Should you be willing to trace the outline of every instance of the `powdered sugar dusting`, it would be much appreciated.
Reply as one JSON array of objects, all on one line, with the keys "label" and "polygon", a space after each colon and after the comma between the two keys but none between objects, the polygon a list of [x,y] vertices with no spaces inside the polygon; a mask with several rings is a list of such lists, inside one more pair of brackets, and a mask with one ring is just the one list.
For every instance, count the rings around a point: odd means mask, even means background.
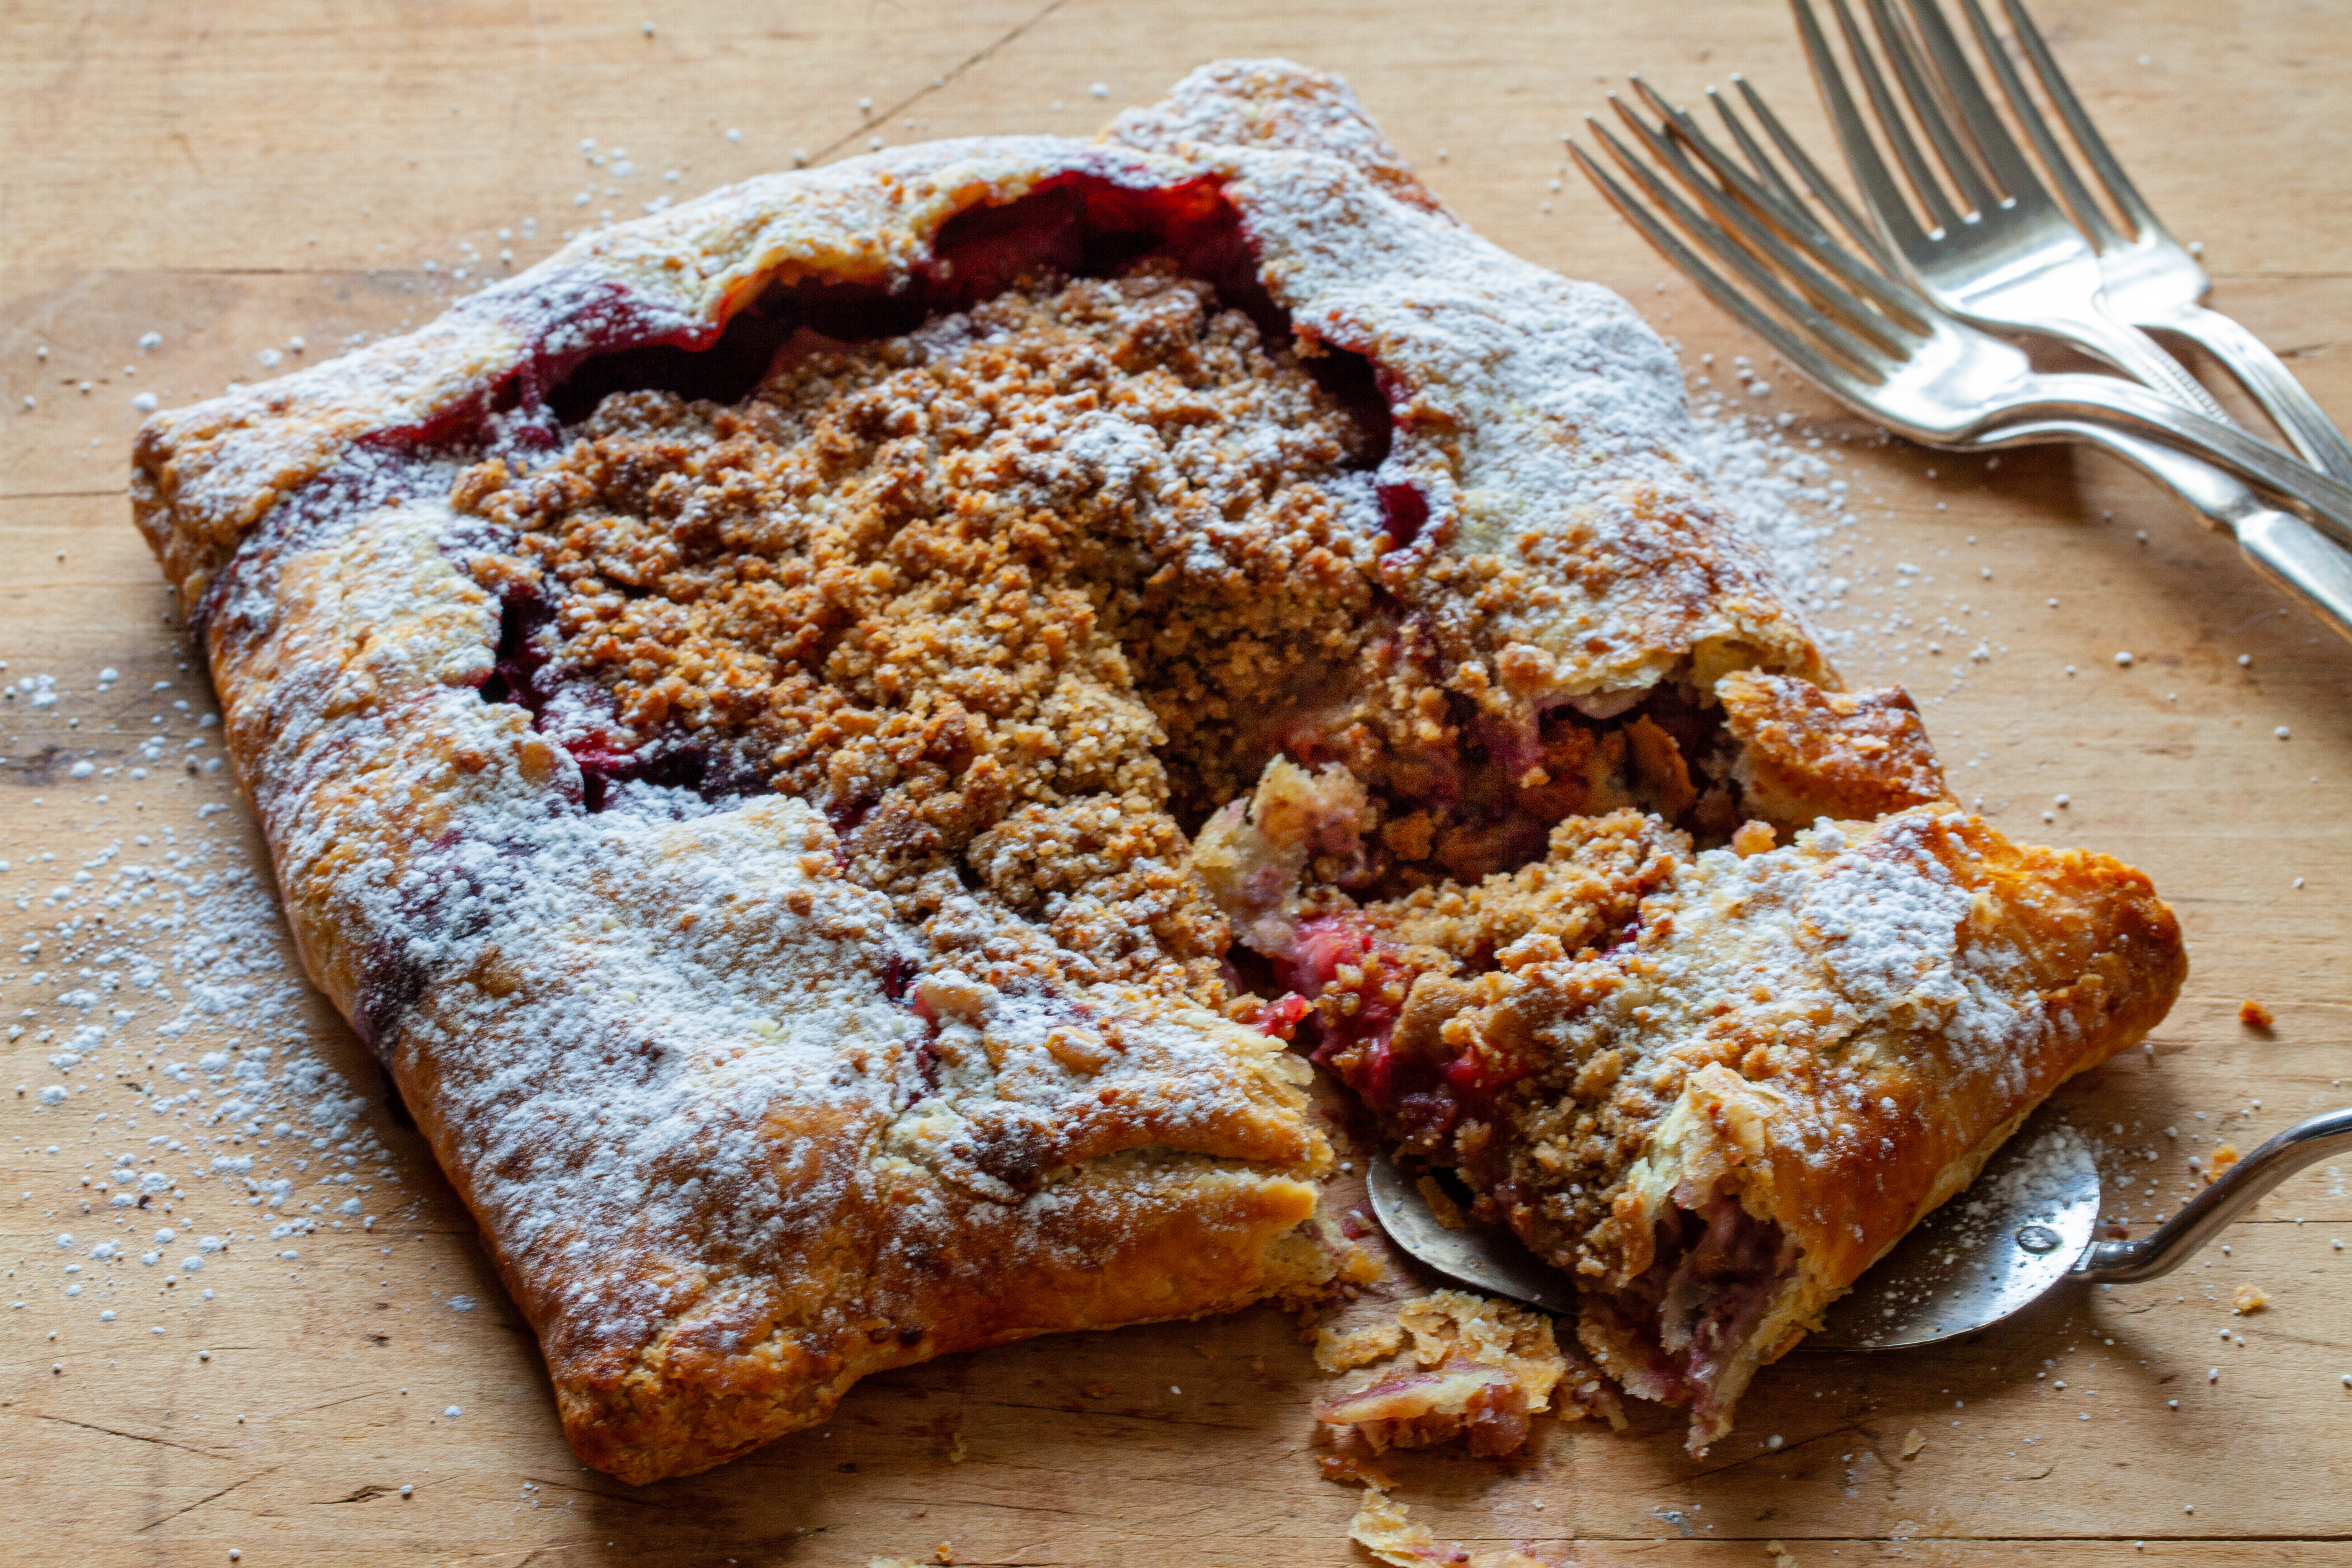
[{"label": "powdered sugar dusting", "polygon": [[[24,966],[5,984],[20,1017],[9,1032],[48,1043],[51,1079],[32,1100],[59,1124],[50,1136],[86,1142],[104,1156],[88,1161],[82,1231],[59,1246],[96,1268],[62,1287],[70,1299],[91,1288],[110,1303],[145,1270],[165,1268],[203,1279],[205,1296],[236,1283],[239,1265],[278,1260],[289,1240],[320,1230],[365,1232],[405,1201],[389,1191],[400,1179],[373,1126],[369,1106],[316,1047],[319,999],[289,963],[274,892],[224,818],[186,836],[170,827],[114,839],[86,858],[68,881],[19,883],[16,905],[43,917],[18,952]],[[210,1215],[199,1235],[180,1211]]]}]

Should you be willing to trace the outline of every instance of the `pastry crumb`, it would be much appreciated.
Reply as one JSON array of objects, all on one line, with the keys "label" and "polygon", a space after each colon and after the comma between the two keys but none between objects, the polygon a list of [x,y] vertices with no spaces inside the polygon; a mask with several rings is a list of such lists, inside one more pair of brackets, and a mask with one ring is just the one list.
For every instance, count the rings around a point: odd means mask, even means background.
[{"label": "pastry crumb", "polygon": [[2270,1302],[2267,1292],[2257,1285],[2246,1284],[2239,1287],[2233,1294],[2233,1304],[2237,1312],[2243,1315],[2251,1315],[2264,1310]]},{"label": "pastry crumb", "polygon": [[1314,1355],[1317,1365],[1326,1372],[1339,1373],[1365,1365],[1395,1354],[1404,1342],[1405,1331],[1394,1323],[1370,1326],[1341,1333],[1328,1327],[1318,1332]]},{"label": "pastry crumb", "polygon": [[1903,1458],[1907,1459],[1915,1458],[1926,1446],[1927,1439],[1918,1428],[1913,1427],[1906,1435],[1900,1451]]},{"label": "pastry crumb", "polygon": [[1361,1286],[1377,1282],[1386,1271],[1379,1258],[1360,1246],[1349,1244],[1340,1252],[1337,1263],[1337,1278],[1344,1284]]},{"label": "pastry crumb", "polygon": [[1381,1485],[1367,1483],[1364,1499],[1349,1527],[1349,1538],[1365,1548],[1381,1562],[1395,1568],[1430,1568],[1433,1564],[1466,1565],[1470,1568],[1545,1568],[1541,1563],[1513,1547],[1475,1559],[1460,1544],[1439,1542],[1425,1526],[1410,1522],[1406,1507],[1388,1498]]},{"label": "pastry crumb", "polygon": [[1108,1383],[1097,1381],[1085,1384],[1082,1392],[1087,1397],[1098,1400],[1108,1397],[1113,1391],[1112,1386]]},{"label": "pastry crumb", "polygon": [[1326,1480],[1354,1483],[1386,1488],[1395,1484],[1391,1478],[1361,1456],[1342,1452],[1320,1456],[1318,1462],[1319,1474]]},{"label": "pastry crumb", "polygon": [[1442,1547],[1425,1526],[1410,1522],[1406,1507],[1391,1500],[1381,1485],[1368,1482],[1349,1531],[1349,1537],[1381,1562],[1398,1568],[1425,1568],[1432,1563],[1467,1563],[1469,1554],[1458,1547]]},{"label": "pastry crumb", "polygon": [[1770,1540],[1766,1542],[1764,1549],[1772,1564],[1772,1568],[1798,1568],[1799,1560],[1780,1540]]},{"label": "pastry crumb", "polygon": [[1732,839],[1732,849],[1743,858],[1769,851],[1775,847],[1776,834],[1771,825],[1761,820],[1750,819],[1735,831]]},{"label": "pastry crumb", "polygon": [[2241,1154],[2232,1144],[2225,1142],[2213,1149],[2206,1173],[2206,1179],[2209,1184],[2217,1180],[2239,1161]]},{"label": "pastry crumb", "polygon": [[2273,1011],[2260,1001],[2249,998],[2243,1001],[2239,1011],[2240,1021],[2244,1025],[2254,1029],[2267,1031],[2273,1027],[2275,1020]]},{"label": "pastry crumb", "polygon": [[1592,1412],[1602,1383],[1596,1370],[1572,1363],[1558,1346],[1550,1320],[1542,1314],[1457,1290],[1444,1290],[1402,1304],[1392,1328],[1361,1330],[1335,1342],[1334,1351],[1384,1333],[1398,1346],[1411,1334],[1412,1365],[1392,1370],[1360,1391],[1342,1395],[1317,1413],[1326,1424],[1354,1427],[1375,1451],[1434,1446],[1461,1438],[1473,1455],[1495,1457],[1516,1452],[1529,1436],[1529,1416],[1553,1407],[1554,1393],[1565,1380],[1576,1394],[1560,1405],[1561,1418],[1574,1420]]}]

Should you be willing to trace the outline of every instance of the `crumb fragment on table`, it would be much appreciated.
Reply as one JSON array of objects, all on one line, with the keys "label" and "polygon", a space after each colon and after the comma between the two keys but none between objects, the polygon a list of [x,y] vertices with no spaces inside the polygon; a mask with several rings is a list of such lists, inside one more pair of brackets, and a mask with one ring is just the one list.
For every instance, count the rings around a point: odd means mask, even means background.
[{"label": "crumb fragment on table", "polygon": [[2267,1031],[2273,1027],[2275,1018],[2271,1009],[2258,1000],[2246,999],[2242,1004],[2239,1013],[2240,1021],[2244,1025],[2254,1029]]},{"label": "crumb fragment on table", "polygon": [[[1423,1448],[1461,1438],[1475,1455],[1515,1454],[1527,1438],[1529,1416],[1551,1407],[1553,1391],[1570,1366],[1552,1333],[1552,1318],[1462,1290],[1440,1290],[1398,1306],[1396,1323],[1357,1331],[1331,1342],[1331,1354],[1351,1354],[1386,1339],[1392,1355],[1412,1334],[1413,1365],[1395,1369],[1318,1411],[1318,1420],[1360,1432],[1378,1454],[1395,1448]],[[1314,1358],[1324,1362],[1324,1347],[1319,1343]]]},{"label": "crumb fragment on table", "polygon": [[[1474,1456],[1495,1457],[1517,1451],[1529,1433],[1529,1416],[1553,1407],[1555,1392],[1567,1385],[1559,1411],[1564,1420],[1601,1412],[1619,1425],[1624,1418],[1596,1369],[1559,1347],[1550,1320],[1543,1314],[1460,1290],[1443,1290],[1402,1304],[1393,1325],[1394,1346],[1411,1335],[1412,1366],[1397,1368],[1361,1389],[1340,1396],[1317,1413],[1322,1422],[1355,1428],[1378,1454],[1393,1447],[1423,1447],[1462,1438]],[[1365,1329],[1331,1340],[1330,1354],[1349,1353],[1392,1331]],[[1327,1352],[1318,1342],[1318,1363]]]},{"label": "crumb fragment on table", "polygon": [[1772,1568],[1798,1568],[1798,1559],[1779,1539],[1766,1542],[1764,1550],[1772,1562]]},{"label": "crumb fragment on table", "polygon": [[2241,1155],[2232,1143],[2224,1142],[2213,1149],[2205,1174],[2208,1184],[2217,1180],[2239,1161]]},{"label": "crumb fragment on table", "polygon": [[1442,1547],[1426,1526],[1410,1521],[1407,1507],[1390,1499],[1382,1486],[1368,1482],[1349,1531],[1349,1539],[1366,1549],[1380,1561],[1398,1568],[1424,1568],[1431,1563],[1461,1563],[1468,1562],[1468,1553],[1458,1546]]},{"label": "crumb fragment on table", "polygon": [[1328,1373],[1341,1373],[1393,1355],[1402,1348],[1406,1334],[1402,1327],[1395,1323],[1371,1325],[1341,1333],[1330,1325],[1319,1330],[1313,1356],[1318,1366]]},{"label": "crumb fragment on table", "polygon": [[1475,1559],[1460,1544],[1440,1542],[1425,1526],[1411,1521],[1405,1506],[1389,1498],[1382,1485],[1368,1482],[1361,1503],[1350,1524],[1349,1537],[1391,1568],[1430,1568],[1433,1565],[1465,1565],[1468,1568],[1545,1568],[1541,1563],[1513,1547]]},{"label": "crumb fragment on table", "polygon": [[2265,1309],[2269,1303],[2267,1292],[2260,1286],[2250,1283],[2239,1286],[2233,1296],[2233,1305],[2236,1311],[2242,1315],[2251,1315]]},{"label": "crumb fragment on table", "polygon": [[1905,1459],[1914,1458],[1926,1446],[1927,1439],[1918,1428],[1913,1427],[1906,1435],[1900,1451]]},{"label": "crumb fragment on table", "polygon": [[1344,1452],[1321,1455],[1318,1458],[1318,1470],[1322,1479],[1387,1488],[1395,1484],[1390,1476],[1360,1455]]}]

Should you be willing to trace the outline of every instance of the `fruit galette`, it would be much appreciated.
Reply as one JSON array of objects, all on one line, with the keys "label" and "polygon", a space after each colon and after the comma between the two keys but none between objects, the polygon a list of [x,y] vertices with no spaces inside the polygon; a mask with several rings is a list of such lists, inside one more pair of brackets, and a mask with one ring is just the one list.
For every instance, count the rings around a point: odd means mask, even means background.
[{"label": "fruit galette", "polygon": [[2018,848],[1954,806],[1906,698],[1842,691],[1758,552],[1685,458],[1688,422],[1671,354],[1619,299],[1507,257],[1447,213],[1332,79],[1276,62],[1212,66],[1090,142],[1024,138],[931,143],[751,183],[589,237],[408,337],[149,422],[138,447],[136,515],[200,629],[307,966],[389,1068],[541,1340],[569,1436],[587,1461],[633,1481],[697,1470],[819,1419],[867,1372],[1031,1334],[1200,1314],[1321,1286],[1334,1267],[1316,1199],[1332,1154],[1307,1108],[1308,1053],[1328,1062],[1412,1155],[1457,1169],[1485,1206],[1587,1284],[1580,1340],[1633,1393],[1696,1405],[1695,1441],[1724,1430],[1740,1386],[2063,1078],[2138,1037],[2178,985],[2180,940],[2141,877],[2104,858]]}]

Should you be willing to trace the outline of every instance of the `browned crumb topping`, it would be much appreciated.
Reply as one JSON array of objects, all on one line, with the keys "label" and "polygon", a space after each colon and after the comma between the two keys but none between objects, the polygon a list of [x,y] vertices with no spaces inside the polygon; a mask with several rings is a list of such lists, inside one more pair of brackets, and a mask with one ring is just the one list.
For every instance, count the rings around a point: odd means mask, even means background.
[{"label": "browned crumb topping", "polygon": [[2251,1315],[2263,1310],[2269,1304],[2268,1293],[2261,1287],[2252,1284],[2239,1286],[2233,1294],[2233,1305],[2237,1312],[2242,1315]]},{"label": "browned crumb topping", "polygon": [[1235,734],[1353,660],[1371,628],[1375,548],[1363,435],[1286,349],[1269,349],[1245,315],[1219,308],[1210,287],[1150,265],[1117,280],[1030,283],[907,337],[847,347],[802,332],[751,397],[730,408],[643,393],[608,397],[566,454],[524,479],[483,464],[457,487],[459,507],[510,527],[555,607],[551,673],[608,694],[599,742],[622,753],[677,732],[729,748],[780,789],[820,804],[844,829],[851,876],[897,895],[907,916],[926,919],[972,882],[1111,972],[1135,979],[1171,958],[1199,984],[1225,942],[1222,921],[1179,870],[1189,847],[1171,806],[1204,811],[1246,783]]},{"label": "browned crumb topping", "polygon": [[1340,1373],[1382,1360],[1395,1353],[1404,1343],[1405,1331],[1399,1324],[1391,1323],[1368,1325],[1344,1331],[1328,1325],[1318,1331],[1313,1356],[1318,1367],[1327,1372]]},{"label": "browned crumb topping", "polygon": [[[940,913],[977,894],[990,912],[960,940],[982,949],[1000,936],[1071,976],[1140,983],[1223,1003],[1219,965],[1235,930],[1269,954],[1318,900],[1423,889],[1380,919],[1475,966],[1538,927],[1574,950],[1630,913],[1540,863],[1552,823],[1644,803],[1727,834],[1738,820],[1712,700],[1673,687],[1620,722],[1549,717],[1524,735],[1479,730],[1476,663],[1439,679],[1424,630],[1397,616],[1375,576],[1386,534],[1369,471],[1372,439],[1310,374],[1314,344],[1272,345],[1206,284],[1150,261],[1114,279],[1034,279],[906,336],[849,345],[801,331],[750,396],[729,407],[648,391],[607,396],[567,450],[528,474],[487,461],[461,477],[453,504],[512,531],[512,545],[473,563],[484,583],[552,614],[530,644],[547,727],[577,753],[634,765],[687,752],[822,807],[841,833],[846,872],[943,941]],[[1298,822],[1286,828],[1267,763],[1286,756]],[[1189,837],[1260,784],[1257,816]]]},{"label": "browned crumb topping", "polygon": [[2242,1002],[2239,1013],[2240,1021],[2247,1026],[2261,1030],[2268,1030],[2273,1027],[2276,1019],[2271,1009],[2258,1000],[2247,999]]},{"label": "browned crumb topping", "polygon": [[1560,824],[1546,860],[1469,888],[1447,885],[1366,909],[1355,919],[1390,942],[1337,964],[1318,1005],[1330,1066],[1354,1082],[1370,1052],[1382,1049],[1399,1083],[1469,1069],[1472,1081],[1524,1088],[1489,1109],[1474,1108],[1460,1126],[1391,1113],[1385,1124],[1406,1151],[1470,1163],[1483,1173],[1475,1210],[1480,1218],[1524,1226],[1563,1258],[1609,1214],[1609,1190],[1680,1088],[1679,1081],[1627,1081],[1625,1052],[1614,1047],[1564,1048],[1570,1037],[1556,1026],[1624,983],[1622,970],[1599,959],[1594,944],[1618,939],[1636,918],[1642,900],[1665,885],[1690,845],[1652,818],[1629,811]]},{"label": "browned crumb topping", "polygon": [[1656,890],[1691,847],[1687,837],[1633,810],[1621,810],[1605,816],[1572,818],[1551,830],[1548,856],[1510,872],[1496,872],[1470,886],[1447,884],[1425,889],[1366,911],[1381,935],[1398,942],[1436,947],[1483,967],[1511,949],[1506,966],[1523,966],[1581,950],[1618,931],[1634,918],[1640,900]]}]

